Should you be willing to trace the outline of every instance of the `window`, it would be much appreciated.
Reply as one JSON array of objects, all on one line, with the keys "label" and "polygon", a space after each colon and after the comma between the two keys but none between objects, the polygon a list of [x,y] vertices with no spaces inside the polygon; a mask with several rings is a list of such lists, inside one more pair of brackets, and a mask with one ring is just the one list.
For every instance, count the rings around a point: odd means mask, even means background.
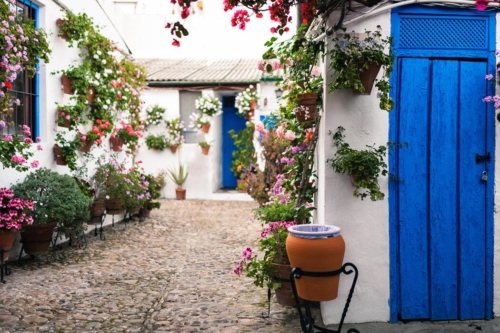
[{"label": "window", "polygon": [[195,106],[195,100],[199,98],[202,95],[201,92],[181,91],[180,94],[180,116],[185,125],[185,129],[184,133],[185,143],[197,143],[203,139],[203,135],[199,133],[198,129],[192,129],[188,127],[190,123],[190,115],[194,112],[198,112]]},{"label": "window", "polygon": [[[12,104],[13,111],[6,120],[6,122],[15,125],[8,127],[8,134],[12,134],[20,131],[19,127],[22,125],[28,125],[32,130],[33,141],[37,135],[38,137],[38,125],[36,122],[36,111],[38,102],[37,85],[37,78],[29,78],[26,72],[20,72],[13,83],[12,88],[9,93],[13,99],[17,99],[20,101],[20,105]],[[29,5],[19,0],[10,6],[15,7],[16,13],[16,20],[20,21],[28,19],[28,18],[34,20],[36,26],[37,12],[37,7],[29,2]]]}]

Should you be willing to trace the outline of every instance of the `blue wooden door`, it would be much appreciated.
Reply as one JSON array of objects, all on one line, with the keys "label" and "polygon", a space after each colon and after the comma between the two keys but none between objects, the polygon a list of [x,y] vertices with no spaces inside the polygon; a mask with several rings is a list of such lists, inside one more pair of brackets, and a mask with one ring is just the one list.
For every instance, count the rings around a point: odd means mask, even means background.
[{"label": "blue wooden door", "polygon": [[[488,106],[480,100],[489,90],[484,78],[488,71],[487,60],[423,58],[401,58],[398,62],[399,80],[398,84],[399,100],[397,110],[398,142],[408,142],[408,147],[399,149],[396,163],[399,177],[396,207],[397,220],[399,253],[399,314],[401,319],[461,320],[466,319],[483,319],[491,317],[491,298],[488,294],[492,286],[489,247],[493,238],[487,225],[492,223],[491,209],[493,172],[493,161],[476,161],[476,154],[483,156],[494,153],[488,146]],[[487,182],[481,179],[485,170],[488,174]]]},{"label": "blue wooden door", "polygon": [[229,137],[228,131],[233,130],[237,133],[246,127],[246,120],[237,113],[237,108],[234,107],[235,97],[233,96],[227,96],[223,98],[222,130],[222,186],[225,188],[234,188],[237,186],[237,182],[236,178],[230,169],[232,164],[232,154],[235,149],[234,141]]}]

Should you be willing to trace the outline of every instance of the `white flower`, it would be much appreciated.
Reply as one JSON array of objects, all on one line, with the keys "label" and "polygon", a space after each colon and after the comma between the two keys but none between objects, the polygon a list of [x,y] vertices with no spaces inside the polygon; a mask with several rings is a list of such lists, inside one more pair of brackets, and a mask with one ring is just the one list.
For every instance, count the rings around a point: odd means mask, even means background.
[{"label": "white flower", "polygon": [[106,64],[106,60],[104,58],[102,61],[103,64]]},{"label": "white flower", "polygon": [[109,195],[106,195],[106,199],[109,199],[110,198]]}]

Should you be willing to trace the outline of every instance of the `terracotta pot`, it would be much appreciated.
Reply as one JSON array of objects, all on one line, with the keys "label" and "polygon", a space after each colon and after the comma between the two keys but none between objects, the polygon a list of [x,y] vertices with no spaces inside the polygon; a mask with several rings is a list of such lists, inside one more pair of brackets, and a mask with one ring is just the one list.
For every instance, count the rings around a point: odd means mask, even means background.
[{"label": "terracotta pot", "polygon": [[[345,249],[345,243],[341,235],[333,237],[312,239],[301,238],[289,234],[286,243],[286,248],[289,260],[292,267],[297,267],[304,271],[313,272],[326,272],[339,270],[342,266]],[[298,296],[304,300],[313,301],[329,301],[337,298],[338,294],[338,288],[340,275],[328,277],[311,277],[303,276],[299,279],[295,280]]]},{"label": "terracotta pot", "polygon": [[176,188],[176,199],[179,200],[185,200],[186,196],[186,190],[182,188]]},{"label": "terracotta pot", "polygon": [[124,140],[118,137],[110,137],[110,141],[112,150],[116,152],[118,152],[122,151],[124,143]]},{"label": "terracotta pot", "polygon": [[94,143],[94,140],[87,140],[85,143],[85,145],[79,148],[80,151],[85,152],[89,152],[92,147]]},{"label": "terracotta pot", "polygon": [[50,223],[52,224],[40,225],[32,225],[24,227],[21,233],[21,243],[23,244],[23,248],[24,252],[30,255],[35,255],[44,254],[48,252],[51,244],[54,230],[58,223]]},{"label": "terracotta pot", "polygon": [[[61,29],[62,25],[62,24],[66,21],[60,18],[56,20],[56,25],[57,25],[59,30]],[[69,37],[68,36],[66,32],[60,32],[59,31],[58,36],[65,40]]]},{"label": "terracotta pot", "polygon": [[250,108],[251,110],[255,110],[256,106],[256,102],[255,100],[251,100],[250,103]]},{"label": "terracotta pot", "polygon": [[142,215],[145,217],[149,218],[151,213],[151,210],[147,209],[147,202],[142,208]]},{"label": "terracotta pot", "polygon": [[209,153],[210,147],[202,147],[202,154],[204,155],[208,155]]},{"label": "terracotta pot", "polygon": [[72,82],[70,78],[63,74],[61,78],[62,81],[63,91],[64,94],[68,94],[72,95],[76,92],[75,91],[72,86]]},{"label": "terracotta pot", "polygon": [[255,110],[253,109],[251,109],[248,113],[247,117],[245,118],[249,121],[250,121],[254,118]]},{"label": "terracotta pot", "polygon": [[96,200],[94,200],[90,208],[90,213],[91,217],[99,217],[103,215],[106,209],[105,201],[100,199]]},{"label": "terracotta pot", "polygon": [[8,260],[9,258],[10,251],[12,247],[15,237],[17,233],[17,229],[13,228],[9,230],[5,229],[0,229],[0,250],[4,250],[3,256],[3,260],[4,262]]},{"label": "terracotta pot", "polygon": [[89,104],[93,104],[95,96],[96,96],[96,89],[94,88],[87,88],[87,92],[86,97]]},{"label": "terracotta pot", "polygon": [[201,127],[202,132],[206,134],[209,133],[209,130],[211,126],[211,124],[202,124]]},{"label": "terracotta pot", "polygon": [[66,115],[63,116],[62,113],[65,112],[65,111],[59,108],[58,107],[57,114],[57,125],[61,127],[68,128],[70,128],[71,124],[71,119],[66,119],[65,117]]},{"label": "terracotta pot", "polygon": [[245,180],[239,179],[237,179],[237,188],[238,192],[242,193],[246,193],[246,191],[247,193],[246,184]]},{"label": "terracotta pot", "polygon": [[171,151],[171,152],[175,154],[178,148],[178,146],[174,145],[169,147]]},{"label": "terracotta pot", "polygon": [[116,215],[123,214],[125,201],[122,199],[106,199],[105,201],[105,205],[107,214],[112,215]]},{"label": "terracotta pot", "polygon": [[67,163],[62,152],[60,148],[57,144],[54,144],[53,148],[56,162],[57,165],[67,165]]},{"label": "terracotta pot", "polygon": [[299,100],[298,105],[303,106],[308,108],[308,113],[303,111],[297,112],[296,110],[295,115],[297,119],[300,123],[304,123],[313,121],[316,119],[316,115],[317,105],[316,105],[318,94],[316,93],[309,93],[303,94],[298,95]]},{"label": "terracotta pot", "polygon": [[141,209],[140,205],[139,207],[135,207],[130,209],[129,213],[132,215],[139,215]]},{"label": "terracotta pot", "polygon": [[[361,95],[370,95],[376,78],[381,67],[382,66],[375,63],[369,62],[368,64],[368,68],[363,68],[362,72],[359,74],[359,78],[361,81],[364,88],[364,92],[358,91],[360,90],[353,89],[354,94]],[[358,67],[364,66],[365,62],[359,62]]]},{"label": "terracotta pot", "polygon": [[296,305],[290,281],[291,266],[287,265],[272,263],[275,273],[274,277],[278,280],[281,284],[280,288],[275,289],[275,293],[278,304],[286,306],[294,306]]}]

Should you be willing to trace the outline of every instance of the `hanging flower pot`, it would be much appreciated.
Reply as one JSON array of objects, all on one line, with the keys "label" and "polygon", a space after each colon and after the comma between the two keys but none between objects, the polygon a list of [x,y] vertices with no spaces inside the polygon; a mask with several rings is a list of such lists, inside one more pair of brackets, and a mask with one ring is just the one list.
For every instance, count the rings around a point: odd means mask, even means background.
[{"label": "hanging flower pot", "polygon": [[23,228],[21,232],[21,243],[23,244],[23,248],[24,252],[30,255],[38,255],[47,253],[49,250],[54,230],[58,223],[49,223],[51,224],[37,225],[29,225]]},{"label": "hanging flower pot", "polygon": [[110,137],[110,142],[112,147],[111,147],[113,151],[118,152],[122,151],[123,146],[124,144],[124,140],[118,137]]},{"label": "hanging flower pot", "polygon": [[209,123],[204,123],[206,124],[202,124],[201,127],[202,132],[206,134],[209,133],[209,128],[210,130],[211,124]]},{"label": "hanging flower pot", "polygon": [[307,93],[298,95],[299,100],[298,101],[298,106],[294,110],[297,119],[300,123],[304,123],[314,121],[316,120],[317,101],[318,93]]},{"label": "hanging flower pot", "polygon": [[59,32],[58,36],[65,40],[69,37],[66,32],[61,32],[61,28],[65,20],[60,18],[56,20],[56,24],[59,30]]},{"label": "hanging flower pot", "polygon": [[186,189],[180,188],[176,188],[176,200],[185,200],[186,196]]},{"label": "hanging flower pot", "polygon": [[66,159],[65,158],[60,147],[56,144],[55,143],[53,147],[56,163],[58,165],[67,165]]},{"label": "hanging flower pot", "polygon": [[61,127],[68,128],[70,128],[71,124],[71,118],[69,119],[65,118],[68,116],[65,111],[65,110],[58,108],[57,113],[57,125]]},{"label": "hanging flower pot", "polygon": [[93,104],[96,93],[97,93],[95,88],[87,88],[87,91],[86,98],[89,104]]},{"label": "hanging flower pot", "polygon": [[86,142],[85,140],[85,145],[79,148],[80,151],[85,152],[89,152],[94,143],[94,140],[87,140]]},{"label": "hanging flower pot", "polygon": [[3,260],[4,262],[8,260],[9,258],[10,251],[14,242],[15,237],[17,233],[17,229],[16,228],[13,228],[9,229],[0,229],[0,250],[3,250]]},{"label": "hanging flower pot", "polygon": [[179,146],[177,145],[172,145],[169,147],[172,153],[175,154]]},{"label": "hanging flower pot", "polygon": [[358,62],[358,68],[361,67],[363,68],[360,74],[359,73],[359,78],[364,88],[364,92],[358,91],[360,90],[353,89],[354,94],[361,95],[370,95],[376,78],[381,67],[381,65],[371,62],[367,63],[368,64],[368,68],[363,67],[366,63],[367,62]]},{"label": "hanging flower pot", "polygon": [[203,155],[207,155],[209,154],[210,146],[206,147],[201,147],[202,149],[202,153]]},{"label": "hanging flower pot", "polygon": [[63,91],[64,94],[68,94],[72,95],[76,92],[75,91],[72,86],[72,80],[67,76],[63,74],[61,78],[62,81]]},{"label": "hanging flower pot", "polygon": [[[290,263],[292,268],[299,268],[305,272],[329,272],[341,269],[345,250],[345,243],[340,233],[340,228],[334,226],[324,225],[305,224],[288,227],[289,234],[286,243],[286,249]],[[337,298],[338,294],[338,288],[340,275],[335,276],[321,277],[315,277],[303,276],[295,281],[298,296],[304,300],[313,301],[329,301]]]}]

